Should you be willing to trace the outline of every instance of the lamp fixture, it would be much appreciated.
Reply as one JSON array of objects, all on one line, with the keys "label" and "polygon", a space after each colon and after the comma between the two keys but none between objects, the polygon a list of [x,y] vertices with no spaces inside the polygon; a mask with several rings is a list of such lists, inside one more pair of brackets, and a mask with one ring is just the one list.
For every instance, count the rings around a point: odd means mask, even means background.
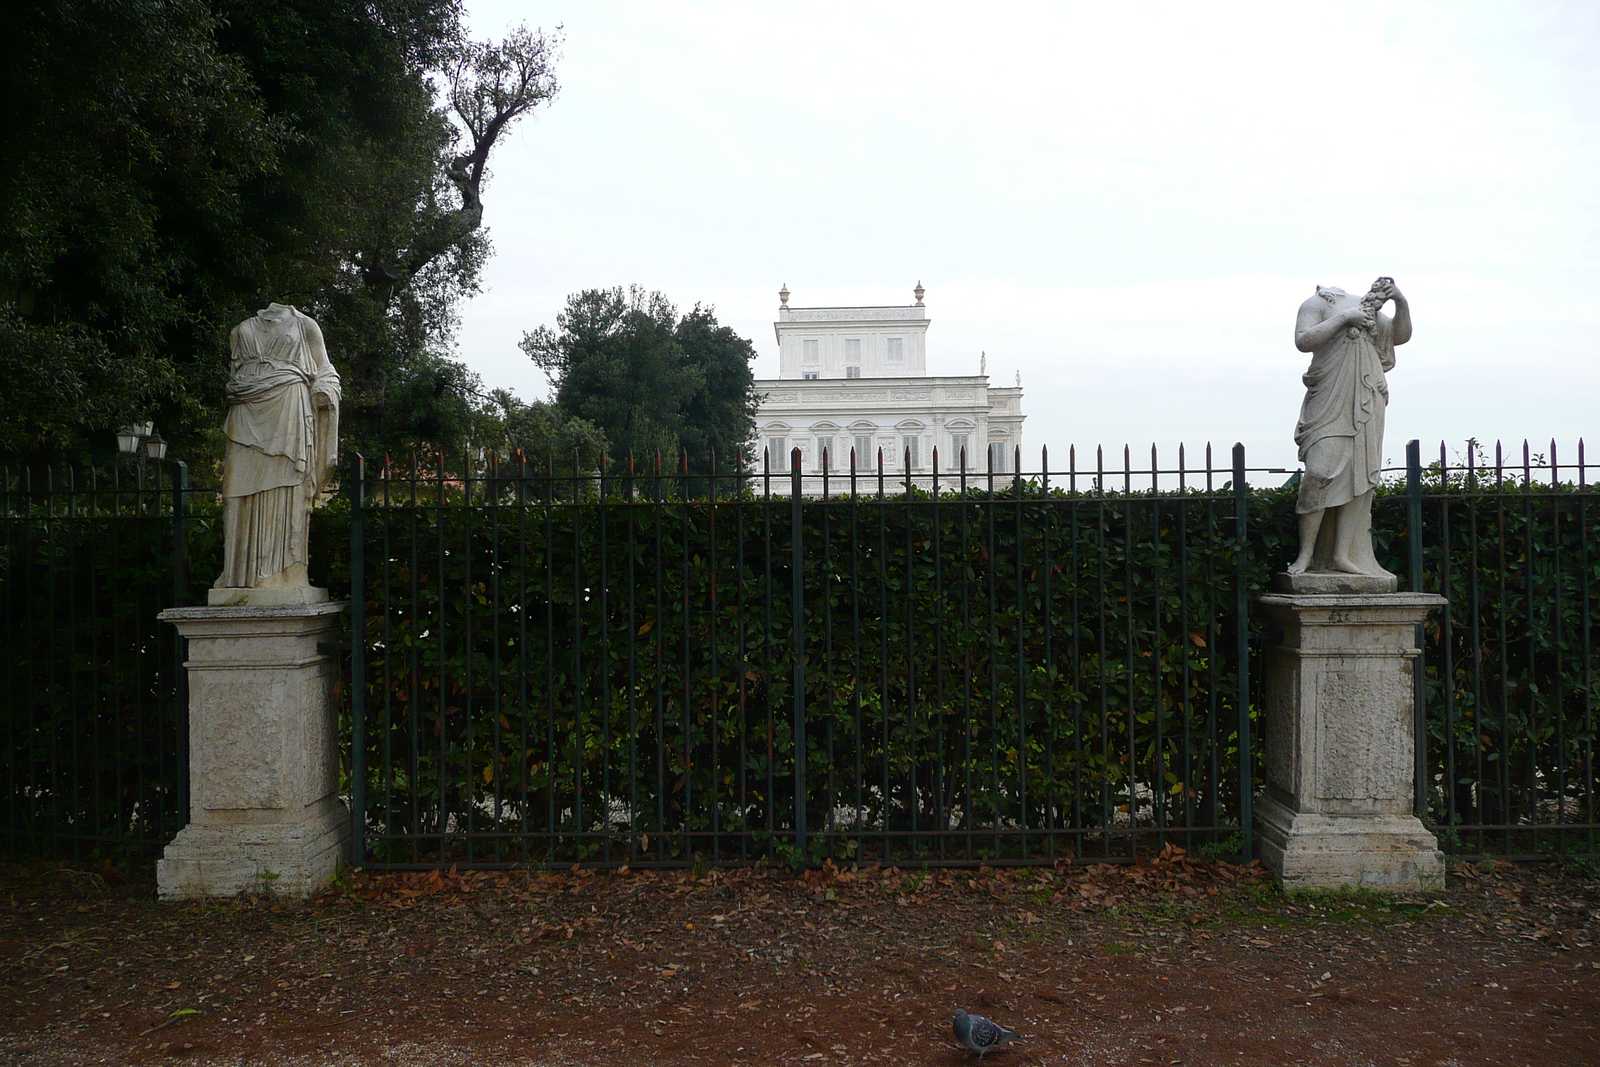
[{"label": "lamp fixture", "polygon": [[124,455],[137,456],[143,455],[153,461],[159,462],[165,459],[169,444],[158,434],[152,421],[125,425],[116,435],[119,452]]}]

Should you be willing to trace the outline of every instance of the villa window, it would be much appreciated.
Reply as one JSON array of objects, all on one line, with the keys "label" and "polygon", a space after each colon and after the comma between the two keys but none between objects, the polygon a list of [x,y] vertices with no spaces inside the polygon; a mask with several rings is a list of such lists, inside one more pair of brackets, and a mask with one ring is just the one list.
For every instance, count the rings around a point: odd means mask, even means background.
[{"label": "villa window", "polygon": [[820,371],[802,371],[802,380],[820,380]]},{"label": "villa window", "polygon": [[861,340],[857,338],[846,338],[844,342],[844,357],[846,365],[859,365],[861,361]]},{"label": "villa window", "polygon": [[861,376],[861,366],[845,366],[845,378],[859,379]]},{"label": "villa window", "polygon": [[[968,434],[950,434],[950,445],[951,449],[947,465],[949,470],[959,470],[963,463],[963,453],[968,447]],[[970,463],[970,457],[965,461]]]},{"label": "villa window", "polygon": [[806,339],[802,341],[803,363],[809,365],[820,365],[820,341],[816,339]]},{"label": "villa window", "polygon": [[832,453],[834,438],[830,436],[817,436],[816,441],[816,461],[818,470],[826,469],[830,470],[835,469]]},{"label": "villa window", "polygon": [[902,439],[903,451],[907,458],[907,469],[913,469],[920,468],[920,435],[904,435]]},{"label": "villa window", "polygon": [[868,435],[854,437],[854,448],[856,456],[856,469],[865,470],[875,466],[875,458],[872,454],[872,437]]},{"label": "villa window", "polygon": [[886,362],[893,364],[904,364],[904,338],[892,337],[886,339]]},{"label": "villa window", "polygon": [[769,468],[777,470],[786,469],[789,465],[788,443],[786,437],[769,437],[768,450],[768,456]]},{"label": "villa window", "polygon": [[1004,442],[990,442],[989,447],[989,470],[993,473],[1006,473],[1006,457],[1007,447]]}]

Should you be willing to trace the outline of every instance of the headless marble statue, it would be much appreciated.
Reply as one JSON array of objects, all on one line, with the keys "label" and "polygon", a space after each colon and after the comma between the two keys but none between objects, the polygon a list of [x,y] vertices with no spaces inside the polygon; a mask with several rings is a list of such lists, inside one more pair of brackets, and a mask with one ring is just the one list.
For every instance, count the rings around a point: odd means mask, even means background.
[{"label": "headless marble statue", "polygon": [[[1298,557],[1288,569],[1289,575],[1347,574],[1393,582],[1395,577],[1376,563],[1371,542],[1371,511],[1374,489],[1380,480],[1385,410],[1388,398],[1385,373],[1395,365],[1394,347],[1410,340],[1412,330],[1408,304],[1390,277],[1377,279],[1365,296],[1358,298],[1340,289],[1321,287],[1300,306],[1295,333],[1296,348],[1313,356],[1303,380],[1307,390],[1294,436],[1303,468],[1297,505],[1300,543]],[[1392,318],[1379,310],[1392,300],[1395,310]]]},{"label": "headless marble statue", "polygon": [[318,323],[293,307],[273,303],[235,328],[231,335],[232,364],[227,390],[230,407],[224,428],[228,440],[223,477],[224,529],[224,566],[210,597],[211,604],[262,602],[284,598],[256,591],[302,591],[308,589],[307,570],[309,515],[316,496],[324,488],[337,460],[340,379],[329,361]]}]

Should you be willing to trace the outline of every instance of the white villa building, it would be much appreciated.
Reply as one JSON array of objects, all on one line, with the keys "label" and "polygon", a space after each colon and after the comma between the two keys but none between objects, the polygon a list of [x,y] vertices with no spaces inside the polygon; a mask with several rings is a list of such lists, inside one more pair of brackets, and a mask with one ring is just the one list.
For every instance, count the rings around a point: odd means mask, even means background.
[{"label": "white villa building", "polygon": [[[779,292],[780,306],[774,327],[779,348],[779,378],[756,380],[754,389],[763,396],[756,416],[759,446],[766,449],[772,473],[789,473],[791,449],[801,450],[804,493],[821,492],[824,463],[830,473],[829,492],[847,491],[853,449],[857,474],[876,478],[880,450],[885,473],[901,484],[908,476],[924,489],[932,484],[936,448],[940,487],[956,485],[964,451],[968,478],[1014,473],[1014,457],[1022,442],[1022,386],[991,387],[987,374],[930,377],[926,371],[926,335],[929,324],[919,281],[912,306],[790,308],[787,286]],[[772,478],[773,493],[789,491],[790,479]]]}]

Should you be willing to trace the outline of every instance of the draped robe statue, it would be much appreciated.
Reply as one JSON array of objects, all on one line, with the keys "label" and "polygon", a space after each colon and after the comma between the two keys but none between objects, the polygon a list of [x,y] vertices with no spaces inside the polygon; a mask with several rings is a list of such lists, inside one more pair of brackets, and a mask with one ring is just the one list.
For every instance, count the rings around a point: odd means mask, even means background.
[{"label": "draped robe statue", "polygon": [[233,329],[231,336],[232,365],[227,390],[230,407],[224,429],[228,441],[223,476],[224,530],[224,567],[215,589],[278,589],[308,586],[307,571],[309,517],[313,501],[325,485],[337,461],[340,379],[328,359],[321,331],[313,319],[294,308],[273,303]]},{"label": "draped robe statue", "polygon": [[[1370,537],[1373,490],[1380,480],[1385,411],[1389,394],[1384,374],[1395,366],[1394,347],[1411,339],[1409,306],[1391,278],[1379,278],[1364,297],[1358,298],[1340,289],[1319,287],[1300,307],[1295,336],[1297,348],[1314,356],[1303,380],[1307,390],[1294,436],[1303,466],[1298,501],[1300,549],[1288,573],[1342,573],[1392,578],[1375,560]],[[1392,318],[1381,313],[1381,307],[1392,300],[1396,309]]]}]

